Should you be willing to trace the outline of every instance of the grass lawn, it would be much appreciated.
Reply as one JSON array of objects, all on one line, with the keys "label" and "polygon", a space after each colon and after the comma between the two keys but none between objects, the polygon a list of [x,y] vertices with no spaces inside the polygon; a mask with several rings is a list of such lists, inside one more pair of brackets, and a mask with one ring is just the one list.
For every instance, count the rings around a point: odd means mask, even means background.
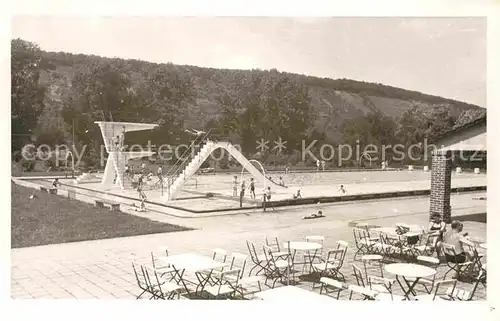
[{"label": "grass lawn", "polygon": [[[162,233],[189,230],[184,227],[157,222],[120,212],[113,212],[109,210],[95,208],[89,204],[55,195],[49,195],[36,190],[11,183],[11,202],[12,206],[11,219],[11,248],[17,248],[41,245],[91,240],[158,233]],[[30,194],[34,194],[39,198],[29,199]]]}]

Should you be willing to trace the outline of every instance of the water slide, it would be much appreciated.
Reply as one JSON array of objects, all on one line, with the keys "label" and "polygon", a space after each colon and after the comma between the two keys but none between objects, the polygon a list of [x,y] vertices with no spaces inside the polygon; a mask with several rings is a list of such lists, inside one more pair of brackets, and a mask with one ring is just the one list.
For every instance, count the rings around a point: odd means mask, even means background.
[{"label": "water slide", "polygon": [[266,186],[272,185],[274,189],[287,189],[287,186],[282,186],[275,182],[267,178],[253,165],[250,162],[242,153],[229,142],[218,142],[208,141],[206,145],[202,148],[198,154],[194,156],[192,160],[174,181],[169,190],[168,195],[166,195],[167,200],[171,200],[175,199],[176,195],[191,176],[193,176],[204,162],[215,150],[220,148],[225,150],[245,168],[254,178],[257,182]]}]

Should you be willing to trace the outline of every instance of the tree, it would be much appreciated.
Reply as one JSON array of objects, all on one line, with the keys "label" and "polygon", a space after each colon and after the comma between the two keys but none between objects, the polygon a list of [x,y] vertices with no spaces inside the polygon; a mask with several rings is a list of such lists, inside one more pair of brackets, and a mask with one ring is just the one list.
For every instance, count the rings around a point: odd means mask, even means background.
[{"label": "tree", "polygon": [[91,159],[84,159],[88,165],[92,165],[99,158],[91,156],[99,155],[101,138],[100,130],[93,122],[97,120],[116,121],[133,121],[139,118],[140,105],[137,105],[137,99],[134,92],[131,88],[131,82],[127,75],[122,73],[119,63],[112,61],[103,61],[99,60],[93,62],[90,66],[81,68],[77,71],[72,79],[72,90],[63,103],[63,118],[68,125],[72,127],[75,133],[75,140],[81,144],[88,147],[84,156]]},{"label": "tree", "polygon": [[45,87],[39,84],[40,72],[41,51],[37,44],[19,39],[15,39],[11,41],[11,110],[12,118],[11,122],[13,135],[12,144],[12,150],[16,150],[21,147],[22,141],[18,138],[31,133],[36,126],[38,118],[44,107],[44,103]]},{"label": "tree", "polygon": [[470,109],[463,111],[457,119],[456,123],[454,124],[454,128],[464,125],[482,117],[486,115],[486,109]]},{"label": "tree", "polygon": [[380,158],[380,154],[384,145],[386,146],[395,144],[397,141],[394,134],[396,127],[396,123],[391,117],[383,115],[381,112],[377,111],[363,116],[351,119],[345,120],[341,126],[342,136],[343,137],[342,144],[349,144],[354,152],[357,145],[359,144],[360,152],[364,150],[367,145],[372,144],[376,146],[378,152],[375,154],[371,153],[372,156],[376,156]]}]

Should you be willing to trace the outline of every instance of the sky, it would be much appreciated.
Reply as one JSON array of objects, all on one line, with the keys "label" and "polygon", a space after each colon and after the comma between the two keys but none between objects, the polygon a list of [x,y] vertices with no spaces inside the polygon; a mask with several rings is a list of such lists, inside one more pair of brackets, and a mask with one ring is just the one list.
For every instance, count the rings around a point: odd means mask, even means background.
[{"label": "sky", "polygon": [[35,42],[44,50],[91,54],[110,57],[130,58],[162,63],[168,62],[206,67],[240,69],[269,69],[336,79],[343,78],[379,83],[458,100],[486,107],[486,19],[481,17],[467,18],[452,17],[440,18],[427,17],[423,18],[313,17],[142,17],[35,16],[12,16],[11,36]]}]

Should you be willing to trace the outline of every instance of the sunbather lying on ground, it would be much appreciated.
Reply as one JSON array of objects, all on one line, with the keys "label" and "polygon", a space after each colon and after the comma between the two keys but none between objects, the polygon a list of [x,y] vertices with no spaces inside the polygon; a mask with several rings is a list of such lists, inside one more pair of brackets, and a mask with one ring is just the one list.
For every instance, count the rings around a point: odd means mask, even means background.
[{"label": "sunbather lying on ground", "polygon": [[323,214],[321,210],[319,210],[317,214],[315,213],[312,214],[307,216],[304,216],[303,219],[312,219],[326,217]]}]

